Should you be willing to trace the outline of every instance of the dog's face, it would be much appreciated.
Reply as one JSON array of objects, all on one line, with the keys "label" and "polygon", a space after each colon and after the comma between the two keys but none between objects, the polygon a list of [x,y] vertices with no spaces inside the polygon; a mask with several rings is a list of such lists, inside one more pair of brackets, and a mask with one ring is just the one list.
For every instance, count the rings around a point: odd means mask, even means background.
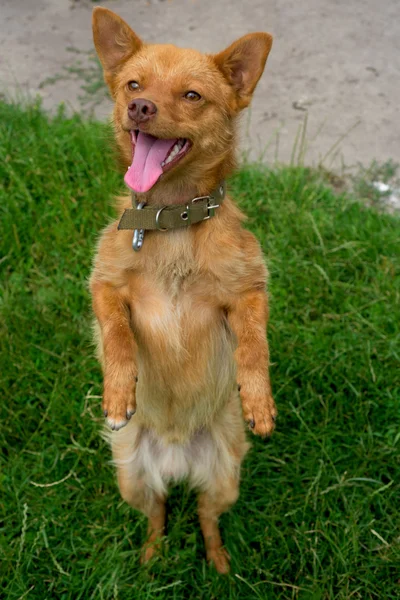
[{"label": "dog's face", "polygon": [[114,118],[118,141],[127,163],[132,163],[125,179],[126,183],[137,192],[147,192],[161,179],[178,176],[196,163],[212,166],[232,151],[235,116],[248,105],[257,83],[262,74],[273,38],[267,33],[256,33],[245,36],[217,55],[205,55],[191,49],[181,49],[171,45],[145,45],[122,19],[107,9],[95,8],[93,15],[93,29],[95,46],[104,70],[105,79],[115,101]]}]

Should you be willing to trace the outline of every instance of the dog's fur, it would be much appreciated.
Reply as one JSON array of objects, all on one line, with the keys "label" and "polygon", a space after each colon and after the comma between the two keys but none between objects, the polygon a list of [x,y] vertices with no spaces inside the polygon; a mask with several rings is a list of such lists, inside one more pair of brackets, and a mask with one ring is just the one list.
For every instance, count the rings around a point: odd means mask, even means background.
[{"label": "dog's fur", "polygon": [[[268,307],[265,289],[267,275],[259,245],[253,235],[242,227],[243,216],[228,196],[212,219],[187,228],[160,232],[146,232],[143,248],[137,253],[132,252],[132,231],[117,230],[117,220],[105,229],[100,240],[91,280],[99,352],[104,374],[103,408],[112,428],[126,427],[110,434],[121,494],[129,504],[149,516],[149,537],[144,550],[144,561],[152,557],[163,531],[168,484],[186,477],[199,492],[199,515],[208,558],[222,574],[229,570],[229,557],[223,548],[218,528],[218,516],[235,502],[238,496],[240,466],[249,446],[246,440],[245,421],[256,435],[271,435],[276,414],[268,373],[269,354],[266,336]],[[94,41],[114,103],[114,128],[125,170],[131,162],[130,130],[135,126],[127,112],[128,103],[135,97],[152,101],[158,108],[156,117],[140,125],[140,129],[158,138],[189,138],[193,145],[191,151],[146,193],[137,195],[149,205],[171,205],[210,193],[235,167],[236,116],[247,105],[262,74],[272,41],[270,34],[256,33],[244,36],[224,51],[213,56],[169,45],[145,45],[122,19],[107,9],[95,8],[93,18]],[[119,215],[131,205],[130,195],[119,199]],[[188,101],[183,94],[194,89],[202,96],[198,102]],[[132,92],[126,84],[132,80],[140,82],[140,89]]]}]

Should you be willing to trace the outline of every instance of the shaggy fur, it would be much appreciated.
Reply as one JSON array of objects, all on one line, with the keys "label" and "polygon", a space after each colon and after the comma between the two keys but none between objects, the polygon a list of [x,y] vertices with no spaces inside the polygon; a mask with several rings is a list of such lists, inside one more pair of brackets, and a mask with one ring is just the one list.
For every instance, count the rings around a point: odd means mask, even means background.
[{"label": "shaggy fur", "polygon": [[[265,289],[267,275],[259,245],[252,234],[242,228],[243,216],[228,196],[213,218],[182,230],[147,232],[140,253],[132,252],[132,231],[117,230],[117,220],[104,230],[99,243],[91,280],[99,353],[104,375],[103,409],[113,430],[110,436],[121,495],[130,505],[149,516],[149,535],[142,558],[147,561],[157,550],[165,522],[165,501],[170,483],[186,478],[199,492],[199,515],[208,557],[222,574],[229,570],[229,557],[223,547],[218,528],[218,516],[236,501],[238,495],[240,466],[248,447],[245,434],[245,420],[256,435],[271,435],[276,414],[268,373],[269,354],[266,334],[268,307]],[[131,161],[130,129],[135,128],[159,138],[188,138],[193,148],[147,192],[137,197],[149,205],[169,205],[207,194],[234,169],[236,118],[240,110],[248,105],[267,58],[273,38],[265,33],[247,34],[218,55],[210,56],[173,46],[144,44],[122,19],[107,9],[95,8],[93,19],[94,43],[103,66],[106,81],[115,100],[114,119],[115,133],[125,170]],[[132,98],[144,98],[157,105],[157,116],[137,126],[128,116],[127,107]],[[130,195],[118,200],[118,215],[131,206]],[[187,100],[184,93],[193,89],[202,97],[196,102]],[[134,92],[126,85],[133,80],[141,84]]]}]

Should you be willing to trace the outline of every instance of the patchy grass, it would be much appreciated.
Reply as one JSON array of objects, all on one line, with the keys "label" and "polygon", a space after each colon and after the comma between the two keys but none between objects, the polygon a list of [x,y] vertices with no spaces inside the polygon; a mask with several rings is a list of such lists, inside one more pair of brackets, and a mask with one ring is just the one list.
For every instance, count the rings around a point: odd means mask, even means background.
[{"label": "patchy grass", "polygon": [[114,168],[107,126],[59,114],[50,120],[36,107],[20,108],[0,103],[1,318],[0,327],[1,446],[0,507],[2,523],[0,595],[5,598],[52,599],[247,599],[391,599],[400,598],[399,549],[400,337],[399,219],[366,208],[352,199],[334,193],[306,168],[294,167],[271,170],[247,164],[229,183],[265,250],[270,269],[272,378],[279,411],[278,430],[268,445],[257,438],[244,465],[241,496],[235,508],[221,519],[226,545],[232,557],[232,574],[223,578],[207,566],[195,512],[195,498],[182,486],[171,493],[169,527],[163,556],[150,569],[139,567],[139,548],[145,533],[145,519],[120,501],[108,450],[99,433],[102,422],[100,407],[101,375],[92,353],[90,337],[91,310],[86,284],[96,237],[112,213],[111,198],[123,180]]}]

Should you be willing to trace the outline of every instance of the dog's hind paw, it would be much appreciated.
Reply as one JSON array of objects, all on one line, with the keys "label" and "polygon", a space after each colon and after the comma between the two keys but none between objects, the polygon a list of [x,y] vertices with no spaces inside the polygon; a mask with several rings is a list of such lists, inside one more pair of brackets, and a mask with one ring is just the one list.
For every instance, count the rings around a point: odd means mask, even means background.
[{"label": "dog's hind paw", "polygon": [[221,548],[209,549],[207,552],[207,558],[209,562],[213,563],[218,573],[223,574],[227,574],[230,570],[230,557],[228,553],[222,546]]},{"label": "dog's hind paw", "polygon": [[155,542],[146,542],[142,548],[142,552],[140,562],[143,565],[148,563],[154,558],[160,555],[161,551],[161,541],[159,540]]}]

